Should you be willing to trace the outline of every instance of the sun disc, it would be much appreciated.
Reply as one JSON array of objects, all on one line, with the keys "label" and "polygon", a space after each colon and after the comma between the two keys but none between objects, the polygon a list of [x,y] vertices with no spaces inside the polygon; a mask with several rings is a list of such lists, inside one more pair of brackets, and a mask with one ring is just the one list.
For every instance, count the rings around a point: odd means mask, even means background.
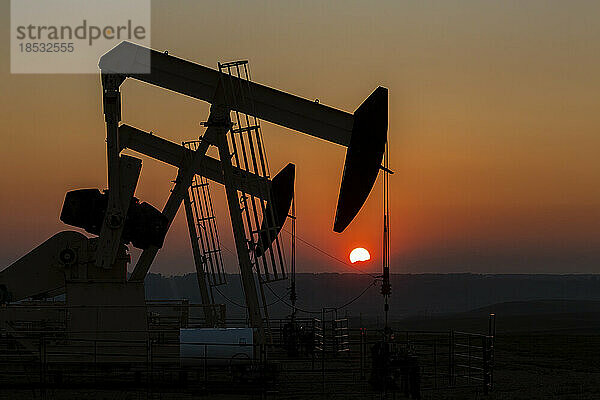
[{"label": "sun disc", "polygon": [[360,247],[352,250],[349,257],[351,262],[351,263],[362,262],[370,260],[370,256],[369,251],[364,248]]}]

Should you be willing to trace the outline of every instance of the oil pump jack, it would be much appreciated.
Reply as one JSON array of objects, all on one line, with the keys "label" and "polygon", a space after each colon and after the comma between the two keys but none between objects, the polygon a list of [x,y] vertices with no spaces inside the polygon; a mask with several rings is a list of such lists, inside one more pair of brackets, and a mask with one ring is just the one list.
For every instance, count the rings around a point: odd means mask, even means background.
[{"label": "oil pump jack", "polygon": [[[53,236],[0,273],[0,300],[4,303],[66,294],[66,304],[70,311],[68,332],[95,336],[102,332],[112,338],[121,337],[126,332],[130,338],[147,336],[147,321],[144,291],[144,279],[182,202],[186,203],[186,198],[196,176],[224,185],[227,199],[250,326],[256,329],[258,342],[266,340],[255,276],[262,277],[256,259],[265,258],[276,242],[292,203],[295,173],[293,164],[289,164],[272,178],[232,161],[234,155],[227,139],[228,132],[241,129],[232,123],[231,112],[243,113],[347,148],[333,230],[340,233],[350,224],[365,202],[380,170],[387,139],[387,89],[379,86],[352,114],[247,80],[129,42],[122,42],[100,58],[100,63],[108,165],[108,186],[107,190],[85,189],[67,193],[61,215],[62,222],[78,227],[95,236],[90,238],[76,231],[64,231]],[[121,122],[121,85],[127,79],[134,79],[212,104],[205,131],[193,147],[181,145]],[[141,159],[121,154],[126,148],[178,168],[175,184],[162,211],[133,197],[141,168]],[[246,195],[260,200],[258,208],[262,220],[253,231],[244,226],[242,206]],[[143,250],[131,274],[127,276],[128,255],[125,247],[129,243]],[[208,322],[211,314],[205,271],[199,270],[199,282]],[[219,159],[206,154],[210,146],[217,146]],[[10,316],[3,316],[2,326],[10,326]],[[286,272],[262,270],[262,274],[282,274]],[[100,311],[92,315],[90,306]]]}]

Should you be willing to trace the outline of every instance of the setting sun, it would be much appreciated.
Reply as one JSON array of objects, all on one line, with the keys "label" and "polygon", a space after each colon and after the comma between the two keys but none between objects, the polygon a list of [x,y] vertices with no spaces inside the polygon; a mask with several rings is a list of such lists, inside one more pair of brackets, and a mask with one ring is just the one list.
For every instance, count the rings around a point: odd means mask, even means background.
[{"label": "setting sun", "polygon": [[349,258],[350,258],[351,263],[362,262],[370,260],[370,253],[364,248],[355,248],[355,249],[351,251]]}]

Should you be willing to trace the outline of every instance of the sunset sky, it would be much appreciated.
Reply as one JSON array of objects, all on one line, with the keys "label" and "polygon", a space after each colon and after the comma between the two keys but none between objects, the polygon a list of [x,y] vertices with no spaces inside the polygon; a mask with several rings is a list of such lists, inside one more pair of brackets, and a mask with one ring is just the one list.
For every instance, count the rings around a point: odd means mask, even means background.
[{"label": "sunset sky", "polygon": [[[379,84],[389,89],[389,127],[391,166],[395,173],[391,179],[391,268],[394,273],[448,272],[539,273],[600,273],[600,23],[600,1],[300,1],[162,1],[152,2],[151,47],[214,68],[216,63],[248,58],[254,80],[352,113]],[[77,188],[106,187],[106,150],[99,75],[10,75],[9,0],[0,1],[0,171],[0,268],[4,268],[58,231],[72,229],[58,220],[65,192]],[[289,162],[296,163],[297,235],[345,261],[353,247],[366,247],[373,259],[360,267],[373,272],[381,267],[382,202],[380,177],[362,212],[342,235],[332,231],[345,148],[267,123],[262,125],[271,171],[276,172]],[[197,138],[208,115],[208,104],[138,82],[128,81],[122,86],[124,122],[177,142]],[[181,209],[151,270],[167,274],[194,271],[184,213]],[[136,196],[162,210],[177,170],[142,156],[143,166]],[[353,272],[348,268],[299,242],[297,266],[300,272]],[[221,236],[227,249],[234,249],[223,187],[215,183],[213,193]],[[234,257],[225,250],[228,272],[237,271]]]}]

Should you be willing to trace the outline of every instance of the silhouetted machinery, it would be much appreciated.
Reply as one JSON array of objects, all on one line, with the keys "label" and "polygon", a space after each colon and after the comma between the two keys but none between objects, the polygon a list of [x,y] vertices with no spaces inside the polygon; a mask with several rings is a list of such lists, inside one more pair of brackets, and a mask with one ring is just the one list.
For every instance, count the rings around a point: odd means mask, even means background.
[{"label": "silhouetted machinery", "polygon": [[[106,128],[108,190],[82,189],[67,193],[61,215],[62,222],[83,229],[94,236],[90,238],[72,230],[56,234],[0,273],[0,298],[4,303],[66,294],[66,304],[69,309],[68,330],[72,337],[96,337],[101,334],[105,338],[147,338],[148,321],[145,308],[144,279],[182,202],[185,204],[193,242],[192,224],[213,218],[193,210],[189,192],[210,180],[225,186],[249,320],[250,327],[255,329],[257,342],[265,342],[264,321],[269,319],[261,311],[255,276],[262,280],[279,279],[286,274],[283,270],[259,268],[261,260],[273,257],[278,235],[288,215],[293,196],[295,173],[294,164],[289,164],[271,179],[267,173],[235,159],[243,150],[232,151],[235,145],[228,133],[247,134],[257,130],[256,125],[240,123],[239,116],[258,118],[343,146],[347,148],[333,231],[342,233],[357,214],[368,197],[380,169],[387,138],[387,89],[379,87],[352,114],[262,85],[223,70],[239,69],[239,65],[220,65],[219,71],[128,42],[122,42],[100,58],[103,105]],[[129,78],[158,86],[211,104],[205,132],[193,146],[180,145],[121,122],[121,84]],[[141,168],[141,159],[121,154],[125,148],[178,168],[177,178],[166,203],[161,211],[135,198],[134,194]],[[211,250],[196,249],[192,242],[207,324],[215,326],[213,303],[208,286],[212,284],[208,263]],[[251,231],[243,216],[249,199],[258,200],[258,213],[247,218],[261,219]],[[128,255],[126,249],[128,243],[143,250],[131,274],[127,274]],[[210,146],[217,146],[219,160],[206,154]],[[3,314],[2,325],[9,328],[11,315]]]},{"label": "silhouetted machinery", "polygon": [[[136,248],[145,249],[151,246],[162,247],[169,225],[168,219],[158,210],[146,202],[140,203],[137,198],[132,197],[125,220],[121,241],[125,244],[131,243]],[[88,233],[99,235],[105,215],[109,197],[107,191],[101,192],[97,189],[81,189],[68,192],[65,198],[60,218],[64,223],[84,229]]]},{"label": "silhouetted machinery", "polygon": [[409,347],[402,347],[393,340],[393,334],[387,340],[377,341],[371,350],[372,354],[372,367],[369,382],[375,389],[385,392],[394,392],[399,391],[403,392],[406,397],[417,399],[421,399],[421,379],[420,374],[419,359]]}]

